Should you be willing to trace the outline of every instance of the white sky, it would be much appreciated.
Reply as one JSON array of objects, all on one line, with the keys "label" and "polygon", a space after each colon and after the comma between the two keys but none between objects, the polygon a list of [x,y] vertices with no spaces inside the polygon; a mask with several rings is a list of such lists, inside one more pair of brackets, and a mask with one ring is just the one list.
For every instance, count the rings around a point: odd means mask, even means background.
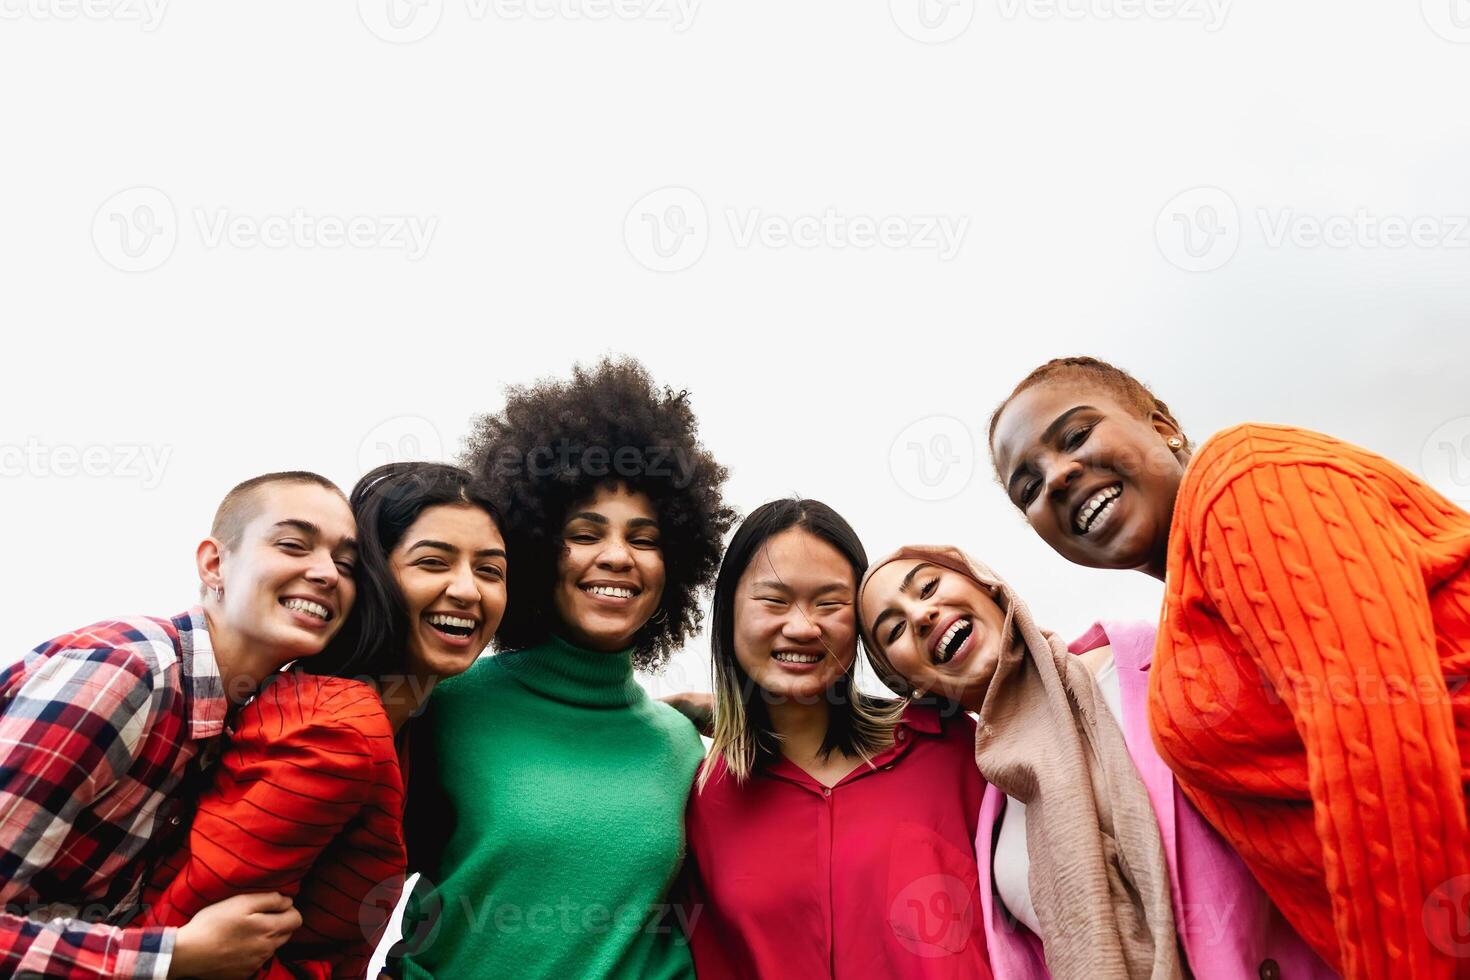
[{"label": "white sky", "polygon": [[[612,350],[638,355],[661,381],[690,390],[708,443],[732,471],[728,498],[742,511],[793,491],[829,502],[852,520],[874,555],[914,540],[959,542],[1010,577],[1046,625],[1075,634],[1096,617],[1153,616],[1159,589],[1146,578],[1076,569],[1050,554],[1009,509],[972,444],[994,404],[1027,369],[1051,356],[1090,351],[1149,380],[1196,439],[1239,420],[1316,426],[1384,453],[1470,501],[1469,130],[1470,22],[1451,0],[1295,4],[1190,0],[951,0],[788,3],[607,0],[364,0],[357,4],[171,4],[161,0],[0,0],[0,130],[6,135],[0,198],[0,320],[7,336],[0,399],[0,584],[9,600],[3,637],[12,657],[59,631],[110,615],[178,612],[196,593],[192,554],[219,497],[237,480],[271,469],[311,467],[348,486],[390,446],[452,457],[473,414],[498,408],[503,389]],[[935,415],[960,420],[953,496],[927,502],[908,440],[930,447]],[[708,688],[706,638],[697,638],[656,688]],[[68,473],[68,446],[106,474]]]}]

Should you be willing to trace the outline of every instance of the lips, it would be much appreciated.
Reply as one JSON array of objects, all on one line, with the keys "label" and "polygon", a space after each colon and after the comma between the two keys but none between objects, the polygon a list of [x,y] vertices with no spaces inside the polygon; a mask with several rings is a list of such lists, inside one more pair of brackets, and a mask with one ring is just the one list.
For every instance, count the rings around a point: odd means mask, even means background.
[{"label": "lips", "polygon": [[423,619],[429,627],[445,637],[457,639],[467,639],[479,628],[480,622],[477,618],[463,614],[437,612],[424,614]]},{"label": "lips", "polygon": [[612,581],[597,581],[579,584],[579,588],[586,594],[600,600],[618,602],[630,601],[642,593],[642,589],[633,583]]}]

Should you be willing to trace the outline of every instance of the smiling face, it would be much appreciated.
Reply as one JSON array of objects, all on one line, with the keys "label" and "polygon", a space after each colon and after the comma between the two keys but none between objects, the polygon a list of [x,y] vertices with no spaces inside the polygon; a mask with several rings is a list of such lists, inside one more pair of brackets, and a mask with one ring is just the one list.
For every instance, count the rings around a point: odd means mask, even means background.
[{"label": "smiling face", "polygon": [[272,651],[280,663],[319,653],[344,622],[356,595],[353,573],[356,559],[355,525],[350,508],[341,495],[323,487],[305,483],[273,483],[254,489],[250,505],[252,513],[233,547],[220,542],[200,552],[217,554],[217,566],[207,562],[200,567],[207,587],[223,590],[223,599],[210,599],[211,622],[230,637],[227,643]]},{"label": "smiling face", "polygon": [[920,559],[898,559],[882,566],[871,576],[863,593],[860,614],[872,641],[901,676],[914,688],[943,695],[970,710],[978,710],[1007,641],[1003,635],[1005,615],[988,590],[969,577]]},{"label": "smiling face", "polygon": [[390,567],[403,597],[410,626],[406,667],[416,676],[450,677],[468,668],[491,641],[506,609],[507,563],[504,539],[488,513],[478,507],[467,505],[435,505],[422,511],[389,556]]},{"label": "smiling face", "polygon": [[554,603],[566,640],[588,649],[609,652],[620,651],[631,646],[638,631],[653,617],[662,595],[665,573],[657,516],[647,495],[619,484],[602,487],[592,498],[571,508],[562,528],[562,551],[558,561]]},{"label": "smiling face", "polygon": [[734,649],[737,662],[756,685],[772,696],[796,699],[818,697],[851,668],[856,654],[856,626],[854,604],[856,573],[837,548],[803,528],[792,528],[772,536],[753,557],[737,584],[734,600]]},{"label": "smiling face", "polygon": [[[1175,498],[1189,457],[1176,424],[1157,411],[1147,418],[1098,387],[1049,382],[1025,390],[1009,403],[997,421],[991,446],[996,467],[1008,495],[1040,537],[1058,553],[1076,564],[1097,568],[1138,569],[1162,577]],[[1167,445],[1171,437],[1181,441],[1179,450]]]}]

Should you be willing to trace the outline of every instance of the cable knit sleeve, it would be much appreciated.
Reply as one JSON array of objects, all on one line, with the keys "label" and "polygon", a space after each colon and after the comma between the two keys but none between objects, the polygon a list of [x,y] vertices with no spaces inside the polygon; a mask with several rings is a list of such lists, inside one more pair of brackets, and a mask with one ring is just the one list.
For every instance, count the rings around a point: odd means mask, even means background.
[{"label": "cable knit sleeve", "polygon": [[1425,904],[1438,886],[1470,870],[1465,801],[1451,704],[1436,645],[1426,585],[1395,511],[1374,480],[1346,462],[1261,460],[1219,474],[1187,514],[1198,575],[1224,625],[1280,696],[1306,746],[1308,779],[1343,974],[1353,978],[1449,977],[1457,967],[1426,935]]}]

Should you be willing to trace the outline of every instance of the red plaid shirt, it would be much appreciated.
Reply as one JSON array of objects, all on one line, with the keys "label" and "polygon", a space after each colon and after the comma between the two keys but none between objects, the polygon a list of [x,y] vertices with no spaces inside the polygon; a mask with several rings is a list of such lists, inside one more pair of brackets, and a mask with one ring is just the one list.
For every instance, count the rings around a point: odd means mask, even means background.
[{"label": "red plaid shirt", "polygon": [[0,901],[0,973],[89,978],[129,976],[166,978],[173,947],[175,929],[117,928],[135,910],[148,840],[178,825],[179,785],[199,755],[223,729],[227,706],[202,607],[168,619],[141,617],[99,623],[48,641],[0,672]]}]

